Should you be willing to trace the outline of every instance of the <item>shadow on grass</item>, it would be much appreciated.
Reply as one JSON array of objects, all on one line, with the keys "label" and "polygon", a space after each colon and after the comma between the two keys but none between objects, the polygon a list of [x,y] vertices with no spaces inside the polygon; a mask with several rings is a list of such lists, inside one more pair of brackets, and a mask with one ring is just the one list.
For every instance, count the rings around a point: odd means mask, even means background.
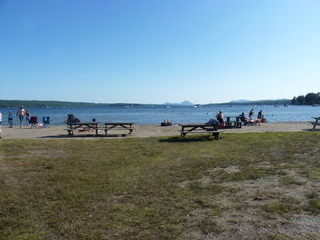
[{"label": "shadow on grass", "polygon": [[320,128],[316,129],[302,129],[305,131],[311,132],[315,131],[316,132],[320,131]]},{"label": "shadow on grass", "polygon": [[78,135],[62,135],[46,136],[38,137],[41,138],[57,138],[61,139],[66,138],[64,139],[81,138],[124,138],[128,136],[125,134],[112,134],[104,135],[86,134],[80,134]]},{"label": "shadow on grass", "polygon": [[213,137],[209,135],[210,136],[195,136],[183,138],[181,137],[171,137],[164,139],[160,139],[159,142],[191,142],[196,142],[209,141],[213,141],[217,140]]}]

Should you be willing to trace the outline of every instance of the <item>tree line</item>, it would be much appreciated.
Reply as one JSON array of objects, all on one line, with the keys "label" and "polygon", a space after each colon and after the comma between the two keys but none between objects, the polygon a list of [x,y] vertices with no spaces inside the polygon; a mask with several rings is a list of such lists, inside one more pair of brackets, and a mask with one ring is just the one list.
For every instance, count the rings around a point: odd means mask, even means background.
[{"label": "tree line", "polygon": [[320,92],[316,93],[309,93],[304,96],[305,95],[299,95],[298,97],[294,97],[291,101],[291,104],[294,105],[315,105],[320,104]]},{"label": "tree line", "polygon": [[104,103],[99,103],[77,102],[55,101],[50,101],[28,100],[0,100],[0,108],[19,108],[20,106],[24,106],[30,108],[60,108],[65,107],[63,108],[78,107],[123,107],[129,105],[134,105],[135,107],[139,106],[145,106],[145,104],[125,103],[112,103],[108,104]]}]

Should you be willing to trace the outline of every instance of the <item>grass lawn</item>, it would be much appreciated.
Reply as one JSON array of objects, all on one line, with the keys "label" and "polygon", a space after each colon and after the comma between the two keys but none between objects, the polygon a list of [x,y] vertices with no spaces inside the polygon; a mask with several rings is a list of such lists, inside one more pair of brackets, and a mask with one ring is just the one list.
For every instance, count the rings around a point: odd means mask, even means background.
[{"label": "grass lawn", "polygon": [[289,133],[258,133],[224,134],[222,140],[216,141],[210,137],[192,136],[182,139],[177,137],[106,139],[36,139],[32,140],[4,139],[0,140],[0,239],[249,239],[320,239],[320,132],[305,132]]}]

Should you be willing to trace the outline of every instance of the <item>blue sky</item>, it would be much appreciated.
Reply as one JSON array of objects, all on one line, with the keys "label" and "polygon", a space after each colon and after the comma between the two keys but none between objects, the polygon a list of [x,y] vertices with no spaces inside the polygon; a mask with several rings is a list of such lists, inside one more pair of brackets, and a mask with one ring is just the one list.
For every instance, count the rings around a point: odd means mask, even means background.
[{"label": "blue sky", "polygon": [[186,100],[199,104],[228,102],[232,100],[244,99],[253,100],[288,98],[320,91],[320,1],[316,0],[200,0],[67,0],[27,0],[0,0],[0,99],[13,100],[50,100],[104,103],[163,103],[167,101],[177,103]]}]

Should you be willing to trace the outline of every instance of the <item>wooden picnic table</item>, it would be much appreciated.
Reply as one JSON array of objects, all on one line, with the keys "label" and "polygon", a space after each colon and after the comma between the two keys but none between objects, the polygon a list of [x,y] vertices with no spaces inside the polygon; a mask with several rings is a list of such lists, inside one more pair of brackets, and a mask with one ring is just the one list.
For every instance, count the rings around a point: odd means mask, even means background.
[{"label": "wooden picnic table", "polygon": [[[242,126],[241,116],[226,116],[225,126],[226,128],[230,128],[234,127],[241,128]],[[235,119],[236,120],[231,120],[231,119]]]},{"label": "wooden picnic table", "polygon": [[216,140],[220,140],[219,134],[224,131],[219,131],[218,128],[218,124],[208,125],[210,124],[202,123],[194,123],[192,124],[177,124],[182,127],[181,128],[180,133],[181,131],[181,137],[183,137],[184,138],[187,134],[192,133],[199,133],[197,134],[203,133],[207,133],[212,134],[215,138]]},{"label": "wooden picnic table", "polygon": [[315,120],[315,122],[311,122],[312,126],[313,124],[313,129],[315,129],[317,125],[320,125],[320,123],[317,122],[320,120],[320,117],[313,117]]},{"label": "wooden picnic table", "polygon": [[104,122],[105,128],[104,127],[105,133],[106,136],[108,134],[106,133],[110,130],[127,130],[130,132],[127,134],[131,134],[134,129],[132,128],[133,122]]},{"label": "wooden picnic table", "polygon": [[126,130],[130,132],[127,134],[131,134],[133,130],[134,130],[132,126],[135,123],[131,122],[74,122],[72,123],[67,123],[67,127],[68,135],[74,135],[74,131],[83,132],[95,132],[96,135],[98,135],[99,130],[103,130],[105,133],[106,136],[109,130]]}]

